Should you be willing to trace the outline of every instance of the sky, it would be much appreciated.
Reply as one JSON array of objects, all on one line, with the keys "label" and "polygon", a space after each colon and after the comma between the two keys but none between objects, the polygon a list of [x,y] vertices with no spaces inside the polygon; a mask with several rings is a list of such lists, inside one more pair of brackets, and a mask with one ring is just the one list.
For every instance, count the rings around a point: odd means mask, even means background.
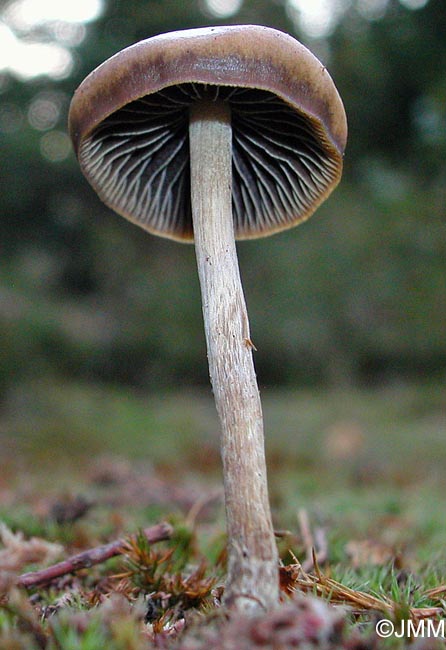
[{"label": "sky", "polygon": [[[103,7],[103,0],[76,0],[72,2],[56,2],[52,0],[14,0],[6,6],[0,17],[0,72],[7,72],[24,81],[43,74],[56,79],[65,77],[70,74],[73,62],[70,48],[80,45],[85,36],[87,23],[96,19],[101,14]],[[37,28],[41,28],[41,34],[45,37],[38,39],[31,36]]]}]

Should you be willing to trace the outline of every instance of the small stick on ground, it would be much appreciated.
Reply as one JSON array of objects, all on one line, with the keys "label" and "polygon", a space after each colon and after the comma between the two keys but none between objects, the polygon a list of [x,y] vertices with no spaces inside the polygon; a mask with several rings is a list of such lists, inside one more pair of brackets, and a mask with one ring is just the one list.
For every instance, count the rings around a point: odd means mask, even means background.
[{"label": "small stick on ground", "polygon": [[432,599],[437,598],[443,595],[445,595],[446,597],[446,585],[442,585],[425,591],[423,595],[427,597]]},{"label": "small stick on ground", "polygon": [[298,513],[299,528],[306,551],[306,558],[302,564],[302,567],[305,572],[309,572],[314,566],[314,556],[316,555],[319,564],[323,564],[327,559],[328,555],[328,551],[326,535],[324,529],[320,527],[315,528],[313,535],[309,521],[308,514],[305,509],[301,509]]},{"label": "small stick on ground", "polygon": [[[117,540],[85,551],[75,555],[59,563],[38,571],[22,574],[18,579],[17,584],[26,588],[39,587],[48,584],[53,580],[64,575],[101,563],[114,556],[122,554],[126,540],[124,539]],[[167,540],[171,537],[173,530],[169,524],[165,523],[161,523],[157,525],[149,528],[142,529],[143,535],[147,538],[148,542],[152,544],[159,541]]]}]

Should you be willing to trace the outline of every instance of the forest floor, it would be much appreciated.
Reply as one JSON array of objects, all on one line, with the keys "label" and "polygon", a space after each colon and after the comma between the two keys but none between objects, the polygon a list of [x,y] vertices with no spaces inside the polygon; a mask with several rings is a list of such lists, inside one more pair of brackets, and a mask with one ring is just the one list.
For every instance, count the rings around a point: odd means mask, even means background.
[{"label": "forest floor", "polygon": [[[281,560],[282,603],[279,609],[254,620],[228,616],[220,605],[225,573],[225,538],[217,422],[209,392],[175,392],[145,396],[122,390],[44,381],[16,388],[7,396],[0,418],[0,649],[7,650],[148,650],[154,648],[186,650],[307,649],[391,650],[395,649],[430,650],[445,648],[446,564],[446,393],[444,383],[394,384],[371,389],[262,391],[265,419],[271,503]],[[40,583],[27,582],[23,574],[44,569],[81,553],[85,554],[68,564],[69,572]],[[169,539],[149,544],[142,530],[160,532],[159,523]],[[113,542],[119,553],[106,561],[104,546]]]}]

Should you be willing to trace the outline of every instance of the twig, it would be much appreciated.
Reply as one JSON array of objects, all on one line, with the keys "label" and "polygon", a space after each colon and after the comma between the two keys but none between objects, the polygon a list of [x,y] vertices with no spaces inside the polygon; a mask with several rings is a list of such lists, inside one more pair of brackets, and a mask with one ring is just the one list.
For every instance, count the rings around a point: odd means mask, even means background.
[{"label": "twig", "polygon": [[[76,571],[83,568],[87,568],[100,563],[123,552],[126,540],[124,539],[117,540],[85,551],[75,555],[59,563],[38,571],[23,574],[18,578],[17,585],[28,588],[41,586],[47,584],[56,578]],[[171,537],[173,530],[169,524],[165,523],[161,523],[152,527],[144,529],[142,532],[147,539],[151,544],[156,542],[165,540]]]},{"label": "twig", "polygon": [[301,508],[298,512],[298,519],[300,531],[304,545],[306,549],[307,554],[311,557],[312,551],[313,546],[314,548],[314,542],[310,527],[308,514],[306,509]]},{"label": "twig", "polygon": [[425,591],[423,595],[431,599],[437,598],[438,597],[442,595],[446,595],[446,585],[442,585]]},{"label": "twig", "polygon": [[302,568],[306,572],[310,571],[314,566],[314,558],[317,554],[318,563],[323,564],[327,559],[328,555],[327,540],[324,528],[318,527],[314,529],[314,536],[311,530],[308,514],[305,509],[300,509],[298,512],[298,519],[301,536],[306,550],[306,558],[302,564]]},{"label": "twig", "polygon": [[223,496],[221,490],[218,490],[205,495],[195,501],[192,506],[189,510],[186,517],[186,522],[185,522],[190,529],[193,529],[195,525],[197,519],[202,510],[210,503],[215,500],[219,499]]}]

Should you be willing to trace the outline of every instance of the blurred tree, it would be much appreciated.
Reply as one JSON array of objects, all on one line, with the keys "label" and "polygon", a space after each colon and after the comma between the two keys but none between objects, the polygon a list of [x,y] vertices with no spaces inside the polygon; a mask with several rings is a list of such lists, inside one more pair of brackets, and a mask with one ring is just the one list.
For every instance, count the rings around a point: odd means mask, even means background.
[{"label": "blurred tree", "polygon": [[83,20],[32,17],[26,0],[14,0],[0,4],[0,29],[4,44],[39,44],[53,47],[51,61],[59,66],[40,75],[23,72],[5,53],[0,79],[2,258],[0,273],[0,388],[7,389],[12,382],[44,373],[58,373],[87,380],[114,381],[153,386],[208,381],[193,250],[148,236],[102,206],[79,172],[66,135],[66,116],[73,89],[92,68],[125,45],[161,32],[207,24],[260,23],[288,31],[303,39],[327,64],[345,102],[351,128],[345,175],[340,189],[307,225],[264,241],[240,243],[241,266],[252,317],[259,373],[264,383],[329,382],[368,380],[387,375],[444,371],[446,364],[446,285],[445,195],[446,191],[446,14],[441,0],[419,3],[364,0],[335,5],[339,10],[329,29],[317,37],[302,31],[298,0],[204,0],[184,2],[174,0],[79,2],[91,11]]}]

